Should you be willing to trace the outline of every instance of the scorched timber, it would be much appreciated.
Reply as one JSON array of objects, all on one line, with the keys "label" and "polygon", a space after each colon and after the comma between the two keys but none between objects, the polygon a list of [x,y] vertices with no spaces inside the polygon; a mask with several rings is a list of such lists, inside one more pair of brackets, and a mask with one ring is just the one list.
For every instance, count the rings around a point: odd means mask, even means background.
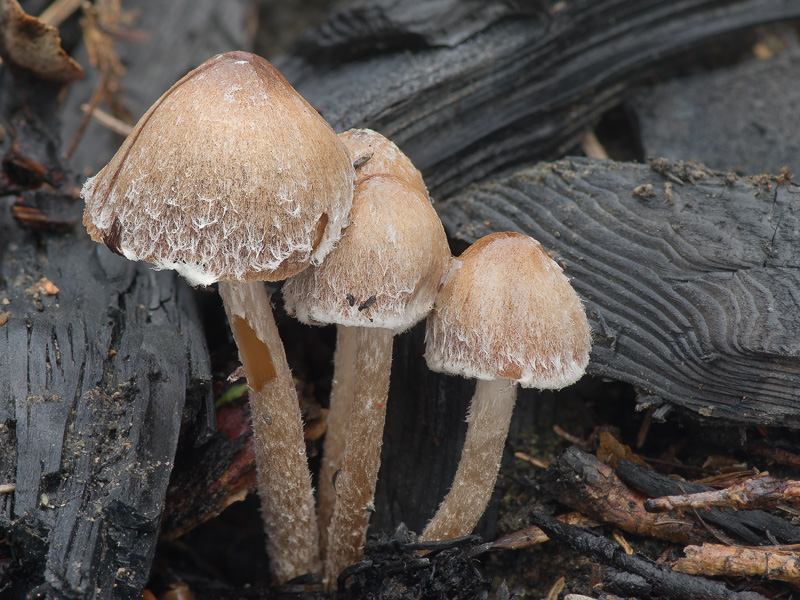
[{"label": "scorched timber", "polygon": [[400,2],[377,0],[337,12],[316,31],[304,36],[295,56],[278,61],[277,66],[304,97],[339,131],[354,127],[371,127],[393,140],[421,170],[431,194],[441,200],[470,184],[542,160],[563,156],[565,149],[574,147],[607,109],[619,104],[648,77],[681,64],[697,65],[696,51],[722,36],[771,22],[800,17],[800,4],[791,0],[695,0],[686,3],[669,0],[588,0],[502,3],[473,0],[469,2],[404,0]]},{"label": "scorched timber", "polygon": [[594,375],[629,382],[638,388],[640,402],[651,405],[670,403],[695,411],[698,415],[742,423],[797,426],[800,421],[800,296],[800,189],[781,176],[741,178],[687,165],[655,161],[652,166],[574,159],[539,165],[502,180],[472,188],[440,206],[441,217],[452,236],[469,243],[491,231],[517,230],[535,237],[560,262],[584,301],[593,327],[594,347],[589,371]]}]

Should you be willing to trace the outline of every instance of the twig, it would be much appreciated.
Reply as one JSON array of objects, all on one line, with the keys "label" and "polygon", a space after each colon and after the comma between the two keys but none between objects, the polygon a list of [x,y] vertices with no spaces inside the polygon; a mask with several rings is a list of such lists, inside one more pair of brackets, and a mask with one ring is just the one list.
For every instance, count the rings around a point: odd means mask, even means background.
[{"label": "twig", "polygon": [[563,590],[566,586],[566,582],[565,577],[561,576],[554,583],[549,591],[547,595],[547,600],[557,600],[559,596]]},{"label": "twig", "polygon": [[645,509],[650,512],[663,512],[688,508],[701,509],[712,507],[726,507],[736,509],[752,509],[773,508],[785,502],[796,501],[800,496],[800,482],[796,481],[777,479],[764,473],[720,490],[668,496],[645,501]]},{"label": "twig", "polygon": [[768,459],[769,461],[789,466],[800,467],[800,457],[796,454],[780,448],[774,448],[764,442],[757,442],[750,445],[748,449],[750,452]]},{"label": "twig", "polygon": [[582,440],[579,438],[570,434],[556,424],[557,425],[553,425],[552,429],[555,434],[573,444],[582,448],[586,446],[586,441]]},{"label": "twig", "polygon": [[84,4],[84,18],[81,23],[83,30],[84,38],[91,63],[98,69],[98,80],[74,135],[66,150],[65,155],[68,159],[74,152],[97,106],[104,100],[114,104],[114,92],[120,89],[118,82],[125,70],[114,48],[115,36],[120,34],[119,24],[130,20],[131,16],[122,12],[119,2],[112,0],[99,0],[94,5]]},{"label": "twig", "polygon": [[622,570],[638,578],[637,583],[641,587],[646,586],[649,598],[659,596],[678,599],[715,600],[723,599],[738,600],[765,600],[762,595],[752,592],[736,592],[729,589],[723,584],[711,580],[674,571],[640,556],[626,554],[619,545],[591,532],[565,524],[539,511],[532,511],[531,520],[545,532],[550,538],[571,548],[591,560]]},{"label": "twig", "polygon": [[548,464],[540,459],[531,456],[525,453],[519,451],[514,453],[514,456],[519,459],[523,460],[539,468],[544,469],[548,468]]},{"label": "twig", "polygon": [[644,511],[645,496],[627,487],[617,476],[614,470],[594,457],[573,447],[567,450],[551,463],[541,480],[542,485],[560,502],[598,521],[609,524],[629,533],[685,544],[711,540],[696,525],[693,519],[683,515],[657,515],[668,518],[653,519],[654,514]]},{"label": "twig", "polygon": [[89,113],[97,122],[114,133],[123,136],[129,135],[133,128],[131,125],[96,107],[92,111],[89,104],[82,104],[81,108],[85,113]]},{"label": "twig", "polygon": [[609,159],[610,157],[604,146],[602,144],[597,137],[594,131],[589,131],[581,140],[580,144],[583,151],[587,157],[601,159]]},{"label": "twig", "polygon": [[[491,550],[516,550],[529,547],[546,542],[549,538],[539,527],[531,526],[504,536],[491,544]],[[586,528],[598,526],[602,524],[577,512],[570,512],[556,517],[559,521]]]},{"label": "twig", "polygon": [[800,546],[746,547],[731,547],[713,544],[704,544],[700,546],[687,546],[684,550],[685,557],[678,560],[674,565],[674,571],[695,575],[750,577],[754,576],[788,583],[796,589],[800,589]]},{"label": "twig", "polygon": [[104,96],[108,79],[108,71],[101,66],[99,73],[99,77],[98,82],[87,105],[87,110],[85,110],[76,130],[65,152],[65,157],[70,158],[76,149],[79,142],[88,124],[94,110]]},{"label": "twig", "polygon": [[56,0],[43,11],[39,14],[39,20],[48,25],[57,27],[72,15],[75,11],[79,9],[84,0]]},{"label": "twig", "polygon": [[[704,520],[737,536],[751,545],[775,543],[775,538],[784,543],[800,543],[800,528],[776,516],[761,510],[750,510],[736,511],[726,508],[705,507],[703,515]],[[716,491],[707,486],[693,482],[680,481],[641,467],[629,461],[619,460],[616,473],[625,483],[652,498],[682,494],[687,492],[691,494]]]}]

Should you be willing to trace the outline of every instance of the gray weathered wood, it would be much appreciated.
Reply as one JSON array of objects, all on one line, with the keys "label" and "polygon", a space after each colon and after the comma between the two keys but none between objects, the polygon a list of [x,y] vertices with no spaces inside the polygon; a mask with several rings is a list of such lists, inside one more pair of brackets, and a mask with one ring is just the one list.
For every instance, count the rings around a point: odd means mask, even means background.
[{"label": "gray weathered wood", "polygon": [[[144,266],[131,264],[90,241],[84,233],[63,235],[46,235],[39,248],[28,239],[9,249],[0,270],[5,287],[1,295],[9,299],[10,320],[0,328],[0,424],[5,458],[1,481],[17,485],[13,493],[0,496],[0,527],[15,553],[30,551],[28,539],[32,531],[42,531],[48,549],[28,557],[25,569],[40,572],[42,591],[58,598],[138,597],[148,575],[186,396],[195,404],[209,393],[209,365],[204,340],[185,287],[170,273],[156,273]],[[41,296],[31,292],[33,284],[43,275],[60,287],[57,296]],[[37,578],[22,578],[11,568],[11,590],[21,594],[14,584],[28,585]],[[16,461],[7,461],[12,450]]]},{"label": "gray weathered wood", "polygon": [[796,426],[800,423],[800,293],[800,188],[792,184],[779,184],[768,176],[746,179],[689,166],[661,162],[654,166],[573,159],[539,165],[497,182],[474,187],[439,206],[442,218],[453,237],[469,242],[491,231],[516,230],[534,236],[564,267],[584,301],[593,327],[594,347],[589,371],[594,375],[629,382],[637,387],[641,404],[654,405],[667,402],[690,409],[702,417],[715,417],[735,422]]},{"label": "gray weathered wood", "polygon": [[303,54],[275,61],[290,81],[338,131],[354,127],[372,127],[392,139],[420,168],[433,195],[442,199],[471,183],[541,160],[557,157],[575,145],[606,109],[618,103],[631,86],[657,71],[667,60],[707,43],[709,39],[761,23],[800,16],[800,4],[789,0],[684,1],[644,0],[633,5],[627,0],[581,0],[564,3],[548,2],[539,17],[525,15],[495,22],[487,17],[479,29],[466,17],[447,28],[448,37],[464,30],[470,34],[454,47],[426,47],[426,34],[436,44],[437,23],[447,22],[450,14],[461,15],[457,2],[437,2],[438,15],[427,14],[427,3],[406,0],[403,11],[383,11],[382,31],[407,32],[425,14],[431,23],[417,39],[418,45],[386,52],[377,42],[359,50],[354,60],[344,61],[348,44],[358,44],[371,35],[370,23],[351,19],[335,38],[328,27],[319,33],[316,52],[313,35],[305,38]]},{"label": "gray weathered wood", "polygon": [[[10,301],[0,311],[12,313],[0,330],[0,484],[15,484],[13,493],[0,494],[0,537],[10,548],[13,560],[0,569],[0,597],[41,597],[70,599],[141,598],[155,551],[164,499],[181,426],[203,416],[212,418],[209,356],[190,288],[170,272],[155,273],[146,263],[132,264],[90,240],[80,225],[69,233],[23,231],[7,210],[16,196],[4,196],[0,225],[0,296]],[[140,3],[137,27],[150,33],[146,41],[119,44],[127,68],[126,93],[136,118],[181,75],[213,54],[243,46],[246,2],[225,3],[206,2]],[[0,150],[7,157],[13,140],[21,141],[19,152],[62,170],[57,122],[51,99],[25,88],[33,82],[12,82],[6,75],[0,87],[0,112],[12,126]],[[22,192],[25,201],[79,223],[83,202],[70,202],[71,174],[61,171],[62,182],[54,192],[46,186]],[[121,140],[93,123],[72,163],[81,174],[90,174],[109,159]],[[70,88],[61,133],[68,142],[81,115],[78,105],[88,100],[96,81],[89,69],[89,77]],[[60,289],[54,297],[35,292],[33,285],[44,276]]]},{"label": "gray weathered wood", "polygon": [[712,169],[731,170],[747,175],[777,171],[784,166],[796,172],[800,167],[800,123],[796,117],[800,110],[800,82],[795,75],[800,67],[800,51],[795,49],[767,60],[753,59],[733,67],[663,82],[638,94],[632,99],[631,108],[637,123],[644,156],[701,161]]}]

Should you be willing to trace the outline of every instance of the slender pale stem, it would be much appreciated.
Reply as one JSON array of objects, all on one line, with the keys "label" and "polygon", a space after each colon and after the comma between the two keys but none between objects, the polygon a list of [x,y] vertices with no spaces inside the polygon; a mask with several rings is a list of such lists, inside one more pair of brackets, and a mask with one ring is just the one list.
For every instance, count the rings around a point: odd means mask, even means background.
[{"label": "slender pale stem", "polygon": [[284,351],[273,316],[269,297],[263,283],[220,283],[219,288],[247,378],[254,436],[258,488],[267,540],[267,548],[275,579],[282,582],[307,573],[319,572],[321,566],[318,542],[318,530],[311,479],[306,456],[302,419],[296,392]]},{"label": "slender pale stem", "polygon": [[374,507],[374,495],[379,467],[391,365],[393,333],[389,330],[377,328],[358,328],[356,335],[357,352],[354,391],[345,450],[341,470],[336,482],[336,499],[333,516],[328,533],[328,549],[325,567],[325,575],[328,587],[333,587],[340,571],[362,557],[368,523]]},{"label": "slender pale stem", "polygon": [[516,385],[508,380],[485,381],[479,380],[469,408],[467,433],[460,461],[451,489],[420,538],[425,541],[449,539],[469,535],[473,531],[490,500],[499,470],[505,443],[516,398]]},{"label": "slender pale stem", "polygon": [[337,333],[336,350],[334,356],[334,369],[326,433],[318,489],[318,515],[320,534],[320,547],[323,557],[327,552],[328,528],[332,518],[336,496],[333,481],[337,471],[342,467],[345,445],[354,389],[356,352],[356,328],[337,325]]}]

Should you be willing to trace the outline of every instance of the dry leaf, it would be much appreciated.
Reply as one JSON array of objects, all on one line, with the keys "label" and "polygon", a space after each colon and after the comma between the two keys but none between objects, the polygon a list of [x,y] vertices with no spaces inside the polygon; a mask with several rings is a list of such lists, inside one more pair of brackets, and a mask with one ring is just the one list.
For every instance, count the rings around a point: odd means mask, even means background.
[{"label": "dry leaf", "polygon": [[16,0],[0,0],[0,56],[12,71],[28,73],[38,78],[61,84],[67,84],[85,75],[80,65],[67,55],[61,46],[61,39],[57,29],[45,24],[37,18],[27,15]]}]

